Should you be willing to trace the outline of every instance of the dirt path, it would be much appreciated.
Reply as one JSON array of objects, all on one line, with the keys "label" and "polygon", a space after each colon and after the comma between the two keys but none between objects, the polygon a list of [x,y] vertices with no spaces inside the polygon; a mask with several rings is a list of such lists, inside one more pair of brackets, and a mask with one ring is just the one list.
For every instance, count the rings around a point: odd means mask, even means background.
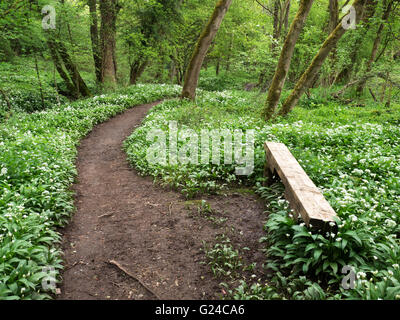
[{"label": "dirt path", "polygon": [[[75,201],[76,211],[69,226],[63,230],[63,244],[65,266],[59,299],[216,299],[221,296],[220,279],[213,278],[209,267],[200,263],[204,258],[202,239],[209,242],[214,241],[216,235],[229,234],[233,244],[251,249],[244,259],[252,262],[258,261],[260,266],[264,259],[257,240],[263,235],[262,227],[265,217],[263,205],[254,196],[236,191],[225,196],[211,196],[203,197],[211,207],[213,216],[222,218],[219,223],[199,216],[199,201],[186,201],[179,193],[162,188],[154,184],[152,179],[139,176],[136,171],[131,169],[122,150],[122,142],[141,122],[148,110],[157,103],[153,103],[133,108],[98,126],[81,142],[77,159],[78,181],[73,187],[76,194]],[[108,262],[112,260],[116,261],[124,271]]]}]

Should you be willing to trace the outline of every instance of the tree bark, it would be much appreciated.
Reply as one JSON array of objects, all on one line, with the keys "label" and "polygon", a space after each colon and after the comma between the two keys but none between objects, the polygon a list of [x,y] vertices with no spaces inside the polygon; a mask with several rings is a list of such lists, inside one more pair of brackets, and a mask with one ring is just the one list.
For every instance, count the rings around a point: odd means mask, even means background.
[{"label": "tree bark", "polygon": [[97,0],[88,0],[88,2],[90,13],[91,20],[90,25],[90,31],[92,50],[94,62],[95,72],[97,82],[100,83],[102,82],[102,77],[101,58],[101,54],[99,42],[98,22],[97,9]]},{"label": "tree bark", "polygon": [[330,17],[328,27],[329,34],[333,32],[338,24],[339,22],[339,7],[338,0],[329,0],[329,9]]},{"label": "tree bark", "polygon": [[66,85],[68,92],[68,94],[77,99],[79,95],[77,91],[77,89],[74,84],[70,79],[68,75],[65,71],[62,64],[61,60],[60,60],[56,44],[54,39],[51,39],[50,36],[47,40],[47,44],[49,48],[50,53],[55,66],[59,74],[64,81]]},{"label": "tree bark", "polygon": [[130,82],[129,80],[130,85],[135,85],[140,76],[142,75],[148,63],[148,61],[145,61],[143,62],[139,60],[136,60],[130,67]]},{"label": "tree bark", "polygon": [[89,97],[91,94],[89,90],[81,76],[75,64],[73,63],[71,58],[66,48],[63,43],[60,41],[56,43],[56,47],[58,48],[58,51],[63,62],[77,91],[81,96],[85,97]]},{"label": "tree bark", "polygon": [[217,33],[225,15],[229,8],[233,0],[219,0],[216,5],[213,13],[210,19],[202,33],[196,45],[190,62],[187,69],[185,77],[184,86],[182,91],[181,98],[187,98],[194,100],[196,94],[196,90],[201,69],[205,57],[209,48]]},{"label": "tree bark", "polygon": [[[345,34],[346,30],[340,22],[336,28],[329,36],[324,43],[306,71],[303,74],[299,80],[296,84],[290,95],[283,104],[281,109],[278,115],[285,116],[293,109],[298,102],[305,90],[309,88],[312,82],[317,74],[321,68],[325,60],[328,56],[331,51],[336,45],[340,38]],[[356,0],[353,5],[356,11],[356,25],[360,21],[366,0]]]},{"label": "tree bark", "polygon": [[[367,63],[366,69],[366,73],[369,73],[371,70],[374,62],[377,56],[382,37],[382,33],[385,26],[385,22],[388,20],[392,9],[393,1],[389,1],[383,14],[382,18],[382,22],[379,27],[377,33],[373,46],[370,58]],[[360,96],[364,90],[366,82],[361,82],[357,88],[357,95]]]},{"label": "tree bark", "polygon": [[[335,29],[339,22],[339,5],[338,0],[329,0],[329,15],[328,30],[328,34],[331,34]],[[329,85],[332,85],[336,78],[335,71],[334,73],[337,54],[337,47],[335,46],[332,50],[329,60],[330,68],[331,72],[330,73],[327,77],[327,81]]]},{"label": "tree bark", "polygon": [[286,0],[285,5],[285,11],[284,20],[283,25],[284,23],[284,29],[285,35],[287,31],[289,26],[289,19],[291,4],[291,0]]},{"label": "tree bark", "polygon": [[276,0],[274,1],[273,14],[273,40],[271,44],[271,51],[274,51],[276,47],[276,40],[277,42],[280,36],[279,26],[280,22],[279,16],[280,10],[280,0]]},{"label": "tree bark", "polygon": [[116,29],[117,7],[117,0],[100,0],[101,26],[100,34],[101,46],[101,77],[102,83],[115,87],[117,79],[116,74],[117,67],[115,59],[116,37]]},{"label": "tree bark", "polygon": [[278,105],[281,94],[290,66],[295,46],[302,29],[313,4],[313,0],[301,0],[298,11],[295,18],[292,23],[285,41],[283,47],[272,82],[269,89],[268,96],[263,114],[264,118],[267,120],[271,118],[274,114]]}]

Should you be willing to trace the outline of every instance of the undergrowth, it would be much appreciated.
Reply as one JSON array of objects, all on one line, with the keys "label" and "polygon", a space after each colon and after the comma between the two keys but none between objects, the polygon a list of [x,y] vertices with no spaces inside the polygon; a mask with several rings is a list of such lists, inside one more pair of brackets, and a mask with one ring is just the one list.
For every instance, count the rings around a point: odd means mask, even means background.
[{"label": "undergrowth", "polygon": [[77,151],[76,147],[80,140],[98,123],[102,122],[132,106],[150,102],[177,95],[180,87],[159,85],[138,85],[114,94],[97,96],[91,99],[76,102],[55,107],[49,110],[31,113],[17,112],[7,122],[0,125],[0,295],[0,299],[47,299],[52,292],[45,292],[41,281],[49,281],[49,270],[52,270],[52,276],[59,281],[59,272],[62,268],[61,252],[58,245],[60,238],[57,228],[66,224],[73,210],[72,194],[69,188],[76,175],[75,160]]},{"label": "undergrowth", "polygon": [[[131,162],[141,173],[153,176],[163,183],[176,187],[189,197],[204,192],[215,192],[232,184],[250,184],[269,202],[271,214],[265,226],[266,267],[273,271],[274,277],[268,281],[272,286],[265,288],[264,284],[244,284],[231,294],[236,297],[245,297],[246,291],[252,298],[258,291],[265,298],[278,296],[289,299],[336,299],[340,298],[359,299],[398,299],[400,292],[400,272],[398,266],[400,259],[400,131],[398,126],[400,105],[394,103],[390,109],[368,102],[362,107],[339,104],[328,99],[312,107],[305,105],[295,108],[288,118],[265,124],[260,117],[263,105],[257,94],[233,91],[209,93],[199,90],[196,102],[172,100],[164,103],[153,109],[142,126],[133,132],[124,144]],[[146,152],[154,141],[147,139],[147,134],[155,128],[167,133],[169,121],[177,121],[179,132],[189,128],[200,134],[201,129],[255,130],[254,169],[251,175],[243,177],[235,176],[235,163],[226,166],[221,159],[221,164],[169,164],[169,162],[154,164],[147,163]],[[287,204],[283,199],[276,201],[281,195],[261,186],[265,159],[263,144],[266,140],[285,143],[313,181],[321,190],[338,215],[338,233],[320,234],[314,233],[303,224],[295,222],[288,211]],[[340,283],[345,275],[342,271],[343,266],[350,266],[358,273],[356,289],[344,290]],[[179,147],[185,147],[185,140],[181,139]]]}]

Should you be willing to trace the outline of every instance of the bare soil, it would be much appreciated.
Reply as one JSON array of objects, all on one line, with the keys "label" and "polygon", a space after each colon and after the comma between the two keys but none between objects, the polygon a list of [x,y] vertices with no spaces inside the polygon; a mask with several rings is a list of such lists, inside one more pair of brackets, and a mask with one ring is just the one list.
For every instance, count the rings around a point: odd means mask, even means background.
[{"label": "bare soil", "polygon": [[[200,263],[205,261],[203,240],[210,244],[215,243],[215,236],[223,234],[228,235],[236,248],[249,247],[243,257],[245,263],[257,262],[258,268],[253,272],[259,277],[263,277],[262,263],[266,262],[258,240],[264,233],[262,228],[266,217],[264,205],[256,196],[242,190],[233,190],[220,195],[211,195],[188,201],[178,192],[154,184],[152,178],[140,176],[127,162],[125,153],[122,149],[122,143],[141,122],[147,111],[158,102],[135,107],[98,126],[80,143],[77,160],[78,178],[74,186],[76,211],[69,225],[62,231],[65,268],[62,275],[61,292],[56,298],[77,300],[96,299],[166,299],[171,300],[190,299],[220,299],[225,293],[218,284],[225,279],[215,279],[208,265]],[[211,215],[202,213],[200,200],[206,200],[212,210]],[[239,277],[250,277],[250,273],[243,272]]]}]

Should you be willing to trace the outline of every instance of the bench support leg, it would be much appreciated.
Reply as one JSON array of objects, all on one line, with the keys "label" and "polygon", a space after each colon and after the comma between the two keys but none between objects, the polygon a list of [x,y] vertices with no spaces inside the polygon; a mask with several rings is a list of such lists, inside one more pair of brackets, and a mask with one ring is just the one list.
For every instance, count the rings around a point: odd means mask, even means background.
[{"label": "bench support leg", "polygon": [[265,186],[271,186],[276,180],[276,179],[273,173],[270,169],[268,165],[269,164],[265,164],[264,169],[264,175],[267,179],[265,183]]}]

